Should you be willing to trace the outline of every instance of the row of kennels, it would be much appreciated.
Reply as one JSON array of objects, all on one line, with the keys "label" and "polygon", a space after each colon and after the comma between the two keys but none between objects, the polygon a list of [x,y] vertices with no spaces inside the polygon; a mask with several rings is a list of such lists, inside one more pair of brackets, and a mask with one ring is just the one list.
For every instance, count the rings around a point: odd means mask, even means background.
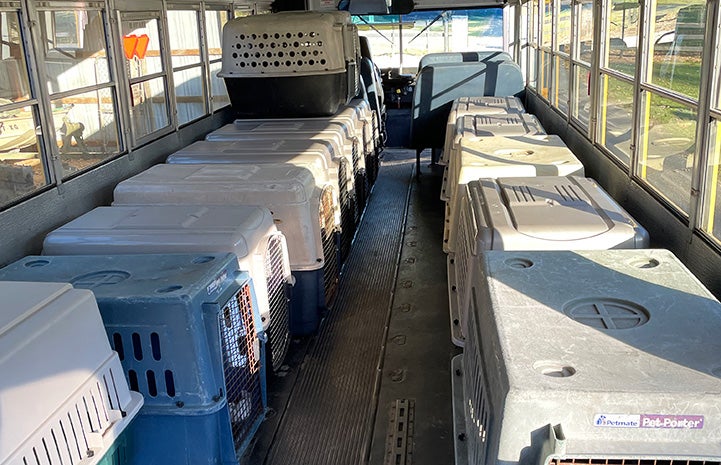
[{"label": "row of kennels", "polygon": [[718,361],[714,357],[720,343],[715,335],[721,328],[721,305],[669,251],[649,249],[649,234],[592,179],[584,177],[584,167],[558,137],[546,135],[538,121],[513,102],[474,97],[461,99],[454,104],[442,160],[447,164],[442,194],[447,206],[443,248],[448,254],[449,299],[453,340],[465,350],[453,360],[454,409],[457,464],[633,464],[719,461],[721,432],[715,408],[721,389]]},{"label": "row of kennels", "polygon": [[[234,111],[241,119],[170,155],[165,162],[117,184],[112,205],[96,208],[46,235],[42,256],[29,256],[0,271],[0,292],[14,310],[0,319],[0,346],[2,354],[0,388],[0,464],[153,465],[188,463],[233,464],[243,460],[267,411],[266,386],[275,372],[282,372],[292,336],[314,333],[337,293],[340,272],[377,175],[380,149],[379,118],[363,97],[358,77],[359,49],[357,30],[346,13],[298,12],[230,20],[224,30],[223,73]],[[23,405],[37,404],[29,416]]]}]

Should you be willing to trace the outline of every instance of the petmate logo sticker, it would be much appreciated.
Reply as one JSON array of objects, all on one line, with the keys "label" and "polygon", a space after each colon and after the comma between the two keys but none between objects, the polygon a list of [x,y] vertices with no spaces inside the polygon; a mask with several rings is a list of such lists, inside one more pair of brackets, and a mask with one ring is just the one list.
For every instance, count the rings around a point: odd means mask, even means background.
[{"label": "petmate logo sticker", "polygon": [[593,421],[595,427],[628,428],[674,429],[702,429],[704,425],[704,416],[700,415],[676,415],[654,414],[596,414]]},{"label": "petmate logo sticker", "polygon": [[216,292],[226,280],[228,277],[227,270],[225,270],[219,274],[207,287],[207,291],[208,295],[210,295]]},{"label": "petmate logo sticker", "polygon": [[641,415],[625,414],[596,414],[594,418],[594,425],[598,427],[628,428],[639,428],[641,423]]}]

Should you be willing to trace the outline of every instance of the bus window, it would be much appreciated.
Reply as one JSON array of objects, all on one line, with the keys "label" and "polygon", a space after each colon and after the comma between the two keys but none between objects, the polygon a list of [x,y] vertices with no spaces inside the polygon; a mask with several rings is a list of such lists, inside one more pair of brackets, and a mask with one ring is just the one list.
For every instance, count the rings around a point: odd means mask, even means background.
[{"label": "bus window", "polygon": [[42,28],[41,40],[45,45],[42,58],[48,73],[47,87],[50,94],[62,93],[75,89],[107,83],[111,80],[107,55],[102,14],[100,10],[81,9],[64,11],[40,11],[39,15]]},{"label": "bus window", "polygon": [[555,80],[553,84],[554,92],[553,104],[557,108],[564,114],[568,113],[570,69],[570,62],[568,58],[561,55],[555,55]]},{"label": "bus window", "polygon": [[563,114],[568,114],[569,89],[570,79],[571,28],[571,0],[560,0],[556,5],[556,39],[553,47],[554,67],[553,95],[551,100],[554,106],[560,110]]},{"label": "bus window", "polygon": [[599,142],[609,153],[626,166],[630,166],[631,156],[634,97],[634,76],[636,69],[636,58],[638,43],[641,8],[638,3],[619,0],[609,0],[603,3],[603,17],[606,33],[600,45],[601,51],[599,89],[599,124],[597,136]]},{"label": "bus window", "polygon": [[604,2],[607,31],[605,38],[605,51],[601,66],[631,76],[635,74],[637,46],[638,48],[640,13],[640,4],[636,2],[629,2],[622,0],[610,0]]},{"label": "bus window", "polygon": [[630,162],[631,150],[631,128],[634,122],[632,117],[634,92],[633,83],[603,73],[600,82],[600,91],[601,103],[599,107],[601,113],[600,118],[599,143],[624,164],[628,166]]},{"label": "bus window", "polygon": [[543,6],[541,38],[542,39],[541,44],[544,49],[551,49],[553,42],[553,13],[554,5],[553,0],[543,0]]},{"label": "bus window", "polygon": [[38,112],[38,103],[31,94],[22,35],[21,24],[17,10],[0,8],[0,208],[50,183],[43,162],[42,149],[38,143],[36,129],[39,125]]},{"label": "bus window", "polygon": [[537,88],[539,45],[539,0],[532,0],[527,3],[529,6],[529,39],[528,72],[528,84],[530,88],[535,89]]},{"label": "bus window", "polygon": [[217,76],[221,69],[222,47],[221,48],[222,32],[222,28],[229,19],[229,15],[227,11],[221,10],[207,10],[205,13],[206,36],[208,52],[208,63],[210,75],[211,103],[211,110],[216,111],[230,104],[230,103],[223,80]]},{"label": "bus window", "polygon": [[593,31],[594,10],[592,2],[586,0],[573,3],[574,13],[573,35],[572,40],[573,47],[571,61],[572,86],[571,97],[571,117],[585,129],[589,128],[591,103],[591,62],[594,48]]},{"label": "bus window", "polygon": [[719,66],[721,62],[721,50],[719,46],[721,42],[721,12],[717,12],[717,42],[715,48],[715,65],[711,79],[714,84],[711,90],[711,123],[709,127],[709,133],[706,169],[707,170],[703,201],[703,220],[700,227],[712,236],[717,242],[721,242],[721,70]]},{"label": "bus window", "polygon": [[204,75],[204,67],[201,60],[199,18],[199,12],[195,10],[169,10],[167,13],[170,48],[176,104],[175,108],[177,112],[178,124],[182,125],[206,115],[206,107]]},{"label": "bus window", "polygon": [[573,27],[571,67],[572,80],[571,103],[571,118],[587,130],[590,122],[591,96],[591,63],[594,48],[593,33],[594,10],[593,3],[587,0],[572,3],[574,9],[573,22]]},{"label": "bus window", "polygon": [[130,85],[130,113],[132,128],[132,132],[136,145],[142,142],[144,138],[170,125],[169,105],[167,91],[167,73],[163,66],[164,61],[160,46],[161,40],[159,15],[147,11],[146,13],[122,13],[121,18],[121,30],[125,54],[125,66]]},{"label": "bus window", "polygon": [[47,86],[57,149],[61,163],[61,176],[66,177],[83,170],[119,153],[120,149],[118,127],[116,117],[115,85],[110,68],[108,57],[103,14],[102,10],[82,6],[74,9],[56,10],[39,9],[41,41],[44,45],[42,61],[47,77]]},{"label": "bus window", "polygon": [[671,99],[646,91],[642,92],[642,114],[641,137],[636,172],[640,178],[644,179],[683,212],[689,213],[691,184],[691,169],[694,157],[697,116],[696,109]]},{"label": "bus window", "polygon": [[28,75],[24,49],[21,38],[20,25],[17,12],[0,10],[0,99],[15,102],[30,99]]},{"label": "bus window", "polygon": [[594,38],[593,33],[594,13],[593,2],[585,0],[578,5],[576,18],[575,35],[577,37],[574,38],[576,46],[574,54],[576,60],[590,67],[594,48]]},{"label": "bus window", "polygon": [[652,23],[654,43],[652,43],[653,61],[652,72],[648,77],[648,82],[698,100],[701,69],[701,62],[704,40],[705,18],[705,3],[698,0],[692,0],[692,5],[687,6],[657,3],[656,8],[656,21]]},{"label": "bus window", "polygon": [[556,25],[557,29],[556,40],[554,46],[554,51],[563,53],[567,55],[570,55],[571,39],[571,0],[560,0],[559,5],[559,9],[557,13],[558,20]]}]

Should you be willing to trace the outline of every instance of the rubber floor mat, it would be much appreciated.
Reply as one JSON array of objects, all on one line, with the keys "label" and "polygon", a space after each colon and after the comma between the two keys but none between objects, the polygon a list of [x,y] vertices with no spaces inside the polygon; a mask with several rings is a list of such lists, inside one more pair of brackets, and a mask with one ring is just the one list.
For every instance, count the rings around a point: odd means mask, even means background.
[{"label": "rubber floor mat", "polygon": [[265,463],[269,465],[350,465],[362,463],[368,444],[368,426],[372,424],[375,407],[373,397],[388,315],[393,292],[413,166],[410,160],[394,160],[386,156],[342,275],[336,301],[323,322],[316,339],[307,354]]}]

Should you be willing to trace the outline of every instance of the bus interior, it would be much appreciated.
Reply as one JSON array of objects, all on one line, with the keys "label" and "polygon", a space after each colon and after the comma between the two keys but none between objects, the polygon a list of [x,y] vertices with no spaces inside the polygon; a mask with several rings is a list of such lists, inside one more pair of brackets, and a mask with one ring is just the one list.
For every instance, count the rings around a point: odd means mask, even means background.
[{"label": "bus interior", "polygon": [[624,2],[617,0],[331,1],[159,0],[0,0],[0,235],[0,451],[0,465],[306,465],[715,464],[721,462],[721,364],[718,360],[721,319],[721,215],[716,218],[721,152],[721,11],[718,0]]}]

